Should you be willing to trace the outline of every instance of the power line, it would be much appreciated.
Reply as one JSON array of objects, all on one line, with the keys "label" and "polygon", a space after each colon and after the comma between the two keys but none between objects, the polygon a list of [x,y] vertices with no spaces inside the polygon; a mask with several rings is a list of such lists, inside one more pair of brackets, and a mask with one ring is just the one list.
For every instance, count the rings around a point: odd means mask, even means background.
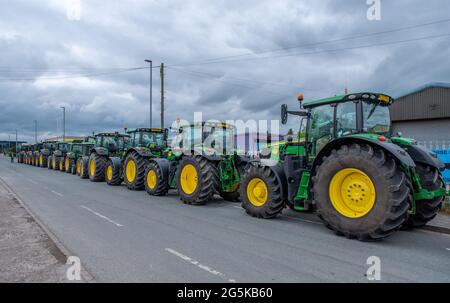
[{"label": "power line", "polygon": [[284,51],[298,48],[302,48],[320,45],[337,42],[339,42],[362,38],[391,33],[403,31],[418,28],[433,25],[450,22],[450,17],[449,19],[445,19],[424,23],[382,31],[351,36],[328,40],[305,44],[286,47],[263,51],[251,52],[241,54],[212,58],[200,60],[196,62],[181,63],[170,65],[171,66],[177,66],[192,65],[198,63],[203,63],[220,60],[240,57],[247,56],[251,56],[263,54],[268,53]]},{"label": "power line", "polygon": [[231,82],[226,80],[214,78],[211,78],[211,76],[215,76],[214,75],[202,73],[198,73],[190,71],[183,70],[179,69],[171,68],[169,69],[182,73],[188,74],[188,75],[200,77],[205,78],[219,82],[222,82],[230,85],[242,87],[252,90],[254,90],[258,89],[265,92],[279,96],[286,97],[292,97],[292,95],[284,94],[264,89],[258,88],[260,87],[249,86],[244,84]]},{"label": "power line", "polygon": [[[233,77],[226,76],[228,79],[236,81],[252,82],[258,84],[268,85],[275,86],[280,86],[294,88],[299,90],[303,90],[321,92],[326,92],[324,91],[319,89],[311,88],[307,88],[300,86],[291,84],[276,82],[264,81],[252,79],[248,79]],[[210,77],[214,77],[219,78],[224,77],[221,75],[213,74],[201,71],[198,71],[188,70],[189,72]],[[169,69],[181,71],[180,68],[169,67],[171,68]]]},{"label": "power line", "polygon": [[65,76],[45,77],[23,78],[0,78],[0,81],[5,81],[3,82],[12,81],[34,81],[39,79],[39,80],[43,79],[48,80],[69,79],[78,78],[93,77],[109,75],[133,71],[137,70],[148,69],[148,67],[140,67],[136,68],[131,68],[115,71],[108,72],[94,73],[90,73],[78,75]]},{"label": "power line", "polygon": [[[450,36],[450,32],[445,34],[442,34],[402,40],[399,40],[387,42],[383,42],[372,44],[359,46],[339,48],[333,49],[312,51],[308,52],[296,53],[282,54],[278,55],[261,57],[253,58],[235,59],[218,61],[211,61],[209,62],[186,64],[182,66],[195,65],[205,65],[223,63],[228,63],[232,62],[245,61],[250,62],[248,61],[264,60],[284,57],[295,56],[324,53],[341,51],[359,49],[375,47],[381,46],[398,44],[416,41],[446,37]],[[175,66],[174,64],[169,67]]]}]

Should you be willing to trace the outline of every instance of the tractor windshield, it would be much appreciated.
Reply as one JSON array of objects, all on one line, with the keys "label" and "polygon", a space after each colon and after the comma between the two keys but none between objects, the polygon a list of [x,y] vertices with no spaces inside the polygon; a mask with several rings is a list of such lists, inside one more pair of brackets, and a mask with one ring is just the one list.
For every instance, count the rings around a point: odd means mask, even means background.
[{"label": "tractor windshield", "polygon": [[72,150],[70,151],[75,152],[81,152],[82,150],[82,146],[77,144],[73,144],[75,145],[72,145]]},{"label": "tractor windshield", "polygon": [[153,144],[156,146],[163,147],[165,146],[164,133],[156,133],[146,132],[142,134],[142,144],[145,146],[149,146],[147,145]]},{"label": "tractor windshield", "polygon": [[379,134],[385,135],[389,135],[390,131],[390,117],[389,110],[388,106],[382,105],[379,103],[374,103],[363,101],[363,121],[364,125],[363,128],[364,132]]}]

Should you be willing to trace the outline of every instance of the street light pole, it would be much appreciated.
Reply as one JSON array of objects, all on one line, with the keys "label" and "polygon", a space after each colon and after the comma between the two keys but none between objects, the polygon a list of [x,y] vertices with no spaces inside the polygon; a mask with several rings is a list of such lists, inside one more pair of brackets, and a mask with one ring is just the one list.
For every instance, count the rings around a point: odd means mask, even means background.
[{"label": "street light pole", "polygon": [[37,142],[37,120],[33,121],[35,122],[35,142],[37,145],[38,140]]},{"label": "street light pole", "polygon": [[65,141],[65,108],[64,106],[60,108],[64,109],[63,110],[63,141]]},{"label": "street light pole", "polygon": [[17,150],[18,140],[18,133],[16,128],[15,133],[15,137],[16,141],[15,146],[15,154],[17,154]]},{"label": "street light pole", "polygon": [[149,113],[150,117],[149,120],[150,128],[152,128],[152,71],[153,69],[152,64],[152,60],[144,60],[144,61],[149,63],[150,65],[150,72],[149,70],[150,78],[150,85],[149,90],[150,88],[150,94],[149,98],[150,102],[149,107]]}]

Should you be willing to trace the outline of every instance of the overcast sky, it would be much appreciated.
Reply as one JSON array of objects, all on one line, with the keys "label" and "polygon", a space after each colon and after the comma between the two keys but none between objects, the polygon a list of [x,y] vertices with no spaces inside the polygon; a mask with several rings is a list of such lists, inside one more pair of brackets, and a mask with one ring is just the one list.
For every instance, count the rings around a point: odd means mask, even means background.
[{"label": "overcast sky", "polygon": [[[17,127],[20,139],[32,141],[34,137],[34,120],[38,120],[38,139],[61,134],[62,106],[67,108],[67,135],[82,135],[95,131],[118,130],[124,127],[148,126],[149,68],[104,75],[117,69],[149,66],[143,59],[151,59],[156,67],[163,61],[166,65],[166,127],[177,117],[192,120],[194,111],[202,111],[206,119],[278,119],[282,102],[296,108],[295,95],[302,91],[307,99],[341,94],[346,86],[352,91],[381,91],[396,96],[408,90],[432,81],[450,82],[450,36],[392,44],[397,41],[450,34],[450,22],[434,24],[390,33],[332,42],[328,41],[449,19],[450,1],[442,0],[381,0],[381,20],[368,21],[366,0],[323,0],[319,1],[281,0],[238,1],[230,0],[179,1],[33,0],[2,0],[0,12],[0,140],[5,140]],[[160,78],[158,68],[153,68],[154,126],[159,126]],[[226,57],[214,63],[205,60]],[[81,10],[77,10],[77,2],[81,2]],[[283,48],[287,50],[266,53]]]}]

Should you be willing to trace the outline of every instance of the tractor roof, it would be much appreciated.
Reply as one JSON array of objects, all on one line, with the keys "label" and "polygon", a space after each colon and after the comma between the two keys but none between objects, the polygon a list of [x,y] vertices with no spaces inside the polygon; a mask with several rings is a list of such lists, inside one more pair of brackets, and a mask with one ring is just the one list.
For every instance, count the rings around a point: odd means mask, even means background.
[{"label": "tractor roof", "polygon": [[326,98],[304,101],[302,104],[303,108],[310,108],[315,107],[320,105],[331,104],[349,101],[356,100],[366,100],[370,102],[380,102],[386,105],[391,105],[395,99],[387,95],[378,93],[362,92],[364,93],[357,93],[344,95],[340,95]]},{"label": "tractor roof", "polygon": [[218,127],[227,128],[234,128],[235,126],[231,124],[229,124],[225,122],[215,121],[217,122],[209,121],[204,121],[202,122],[191,123],[190,126],[191,127],[204,126]]},{"label": "tractor roof", "polygon": [[95,134],[96,138],[98,136],[108,136],[112,137],[116,136],[123,137],[131,137],[127,134],[121,134],[117,132],[106,132],[104,133],[99,133]]},{"label": "tractor roof", "polygon": [[136,128],[134,129],[127,129],[126,133],[143,132],[160,133],[164,133],[165,131],[165,129],[157,128]]}]

